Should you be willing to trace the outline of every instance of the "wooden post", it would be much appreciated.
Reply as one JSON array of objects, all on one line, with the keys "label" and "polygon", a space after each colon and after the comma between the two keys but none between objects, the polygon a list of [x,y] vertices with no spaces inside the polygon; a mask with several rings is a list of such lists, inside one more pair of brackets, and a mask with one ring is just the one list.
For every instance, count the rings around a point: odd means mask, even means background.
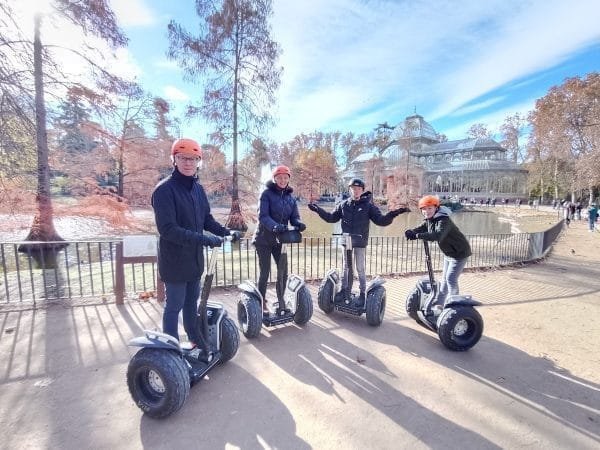
[{"label": "wooden post", "polygon": [[124,302],[125,279],[124,270],[123,243],[121,242],[116,245],[115,277],[115,284],[114,289],[116,304],[123,304]]}]

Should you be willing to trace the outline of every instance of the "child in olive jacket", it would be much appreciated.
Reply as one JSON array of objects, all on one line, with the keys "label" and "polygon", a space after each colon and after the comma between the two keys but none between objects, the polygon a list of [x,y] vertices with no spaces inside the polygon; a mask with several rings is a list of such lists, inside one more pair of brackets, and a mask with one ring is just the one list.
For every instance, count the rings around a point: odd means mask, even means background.
[{"label": "child in olive jacket", "polygon": [[418,205],[425,219],[421,225],[413,229],[407,229],[404,234],[408,240],[420,239],[430,241],[437,241],[440,249],[444,255],[444,262],[437,303],[442,307],[448,294],[453,295],[459,295],[458,279],[464,268],[467,260],[471,253],[470,244],[464,235],[449,217],[450,212],[448,208],[440,206],[439,197],[427,195],[420,199]]}]

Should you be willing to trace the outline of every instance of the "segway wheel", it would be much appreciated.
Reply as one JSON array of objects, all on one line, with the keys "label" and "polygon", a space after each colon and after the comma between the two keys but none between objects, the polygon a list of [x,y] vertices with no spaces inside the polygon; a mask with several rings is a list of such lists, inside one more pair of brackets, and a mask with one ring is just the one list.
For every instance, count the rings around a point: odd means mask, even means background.
[{"label": "segway wheel", "polygon": [[302,286],[299,290],[297,294],[297,300],[296,311],[294,317],[294,322],[299,325],[303,325],[307,323],[312,316],[313,312],[313,307],[312,298],[310,292],[306,286]]},{"label": "segway wheel", "polygon": [[438,334],[441,341],[448,349],[455,351],[466,351],[475,345],[481,338],[483,331],[483,320],[479,312],[472,307],[459,306],[444,309],[440,315],[437,322]]},{"label": "segway wheel", "polygon": [[415,287],[409,294],[406,299],[405,306],[406,312],[409,317],[418,322],[419,320],[417,312],[420,308],[421,298],[421,291]]},{"label": "segway wheel", "polygon": [[188,368],[181,355],[173,351],[163,349],[143,348],[133,356],[128,366],[127,375],[127,382],[130,393],[137,406],[147,415],[154,418],[164,418],[178,411],[183,405],[190,392],[190,380]]},{"label": "segway wheel", "polygon": [[366,319],[368,324],[372,326],[377,326],[381,325],[385,313],[386,301],[386,290],[381,285],[368,293],[366,301]]},{"label": "segway wheel", "polygon": [[262,310],[260,302],[256,297],[242,293],[242,296],[238,302],[237,312],[239,325],[245,337],[249,339],[254,338],[258,336],[262,327]]},{"label": "segway wheel", "polygon": [[318,293],[318,304],[320,309],[327,314],[330,314],[334,309],[334,304],[333,299],[335,288],[335,286],[331,279],[325,278],[322,282],[319,288]]},{"label": "segway wheel", "polygon": [[219,363],[224,363],[230,360],[237,353],[239,346],[239,332],[233,320],[229,317],[225,317],[221,324],[221,341],[220,346],[221,358]]}]

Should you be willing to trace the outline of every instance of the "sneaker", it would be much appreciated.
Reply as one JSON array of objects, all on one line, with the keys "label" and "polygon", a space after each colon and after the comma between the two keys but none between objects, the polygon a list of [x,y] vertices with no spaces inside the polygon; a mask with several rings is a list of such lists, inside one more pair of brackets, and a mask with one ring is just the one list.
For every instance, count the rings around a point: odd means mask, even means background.
[{"label": "sneaker", "polygon": [[180,344],[181,348],[184,352],[190,352],[195,349],[198,348],[196,343],[189,341],[191,342],[187,342]]}]

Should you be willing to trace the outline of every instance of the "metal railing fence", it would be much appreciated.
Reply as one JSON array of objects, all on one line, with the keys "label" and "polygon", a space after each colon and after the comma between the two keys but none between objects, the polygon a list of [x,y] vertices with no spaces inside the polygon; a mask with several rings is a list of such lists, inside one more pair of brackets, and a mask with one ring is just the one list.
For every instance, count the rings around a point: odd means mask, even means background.
[{"label": "metal railing fence", "polygon": [[[114,240],[72,241],[59,250],[45,250],[35,255],[19,252],[18,247],[23,242],[0,243],[0,304],[80,298],[103,298],[112,300],[115,296],[117,247],[121,244],[121,239]],[[468,268],[496,267],[535,259],[544,256],[561,231],[563,224],[562,220],[545,232],[510,234],[476,235],[468,236],[473,252],[467,264]],[[368,276],[383,275],[401,275],[426,271],[422,244],[418,241],[408,241],[403,237],[370,237],[367,249],[366,267]],[[289,272],[298,274],[308,281],[321,279],[329,269],[342,266],[342,239],[338,237],[305,237],[301,243],[288,245]],[[256,280],[258,276],[258,260],[249,239],[243,239],[219,256],[213,286],[235,286],[247,279]],[[158,292],[157,267],[155,258],[145,258],[145,262],[124,264],[124,291],[128,296]],[[437,245],[431,245],[434,270],[441,270],[443,255]],[[277,278],[276,266],[272,264],[271,281]]]}]

